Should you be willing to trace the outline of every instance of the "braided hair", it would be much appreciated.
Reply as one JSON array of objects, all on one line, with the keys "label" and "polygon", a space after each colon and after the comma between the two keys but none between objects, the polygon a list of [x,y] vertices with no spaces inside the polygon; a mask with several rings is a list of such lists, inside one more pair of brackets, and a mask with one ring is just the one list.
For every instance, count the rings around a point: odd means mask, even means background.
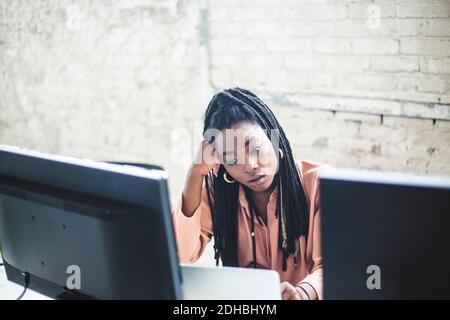
[{"label": "braided hair", "polygon": [[[278,246],[283,256],[283,271],[286,271],[286,262],[289,255],[293,254],[295,265],[299,256],[299,236],[304,235],[308,240],[309,218],[309,205],[293,155],[289,142],[282,128],[273,113],[265,103],[253,93],[248,90],[237,87],[221,91],[214,95],[205,112],[203,134],[205,139],[212,143],[214,139],[205,135],[208,129],[222,130],[230,128],[234,124],[244,121],[259,125],[266,133],[270,140],[272,132],[276,131],[279,136],[279,146],[283,156],[279,158],[278,172],[275,176],[275,182],[278,189],[275,217],[279,220],[279,233]],[[224,266],[238,266],[238,207],[239,183],[226,183],[222,177],[226,170],[221,164],[217,175],[209,174],[205,177],[205,183],[209,204],[211,209],[216,265],[220,258]],[[253,225],[255,206],[248,188],[243,185],[250,210]],[[254,265],[256,266],[256,250],[253,236]]]}]

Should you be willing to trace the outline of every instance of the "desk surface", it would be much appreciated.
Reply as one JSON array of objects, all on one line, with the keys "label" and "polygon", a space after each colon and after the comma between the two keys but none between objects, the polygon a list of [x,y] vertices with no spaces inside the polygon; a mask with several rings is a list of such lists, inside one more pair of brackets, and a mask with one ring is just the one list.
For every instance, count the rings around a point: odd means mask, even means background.
[{"label": "desk surface", "polygon": [[[15,300],[22,293],[24,288],[14,283],[7,280],[6,274],[4,266],[0,266],[0,300]],[[21,300],[51,300],[47,297],[29,289],[27,291]]]}]

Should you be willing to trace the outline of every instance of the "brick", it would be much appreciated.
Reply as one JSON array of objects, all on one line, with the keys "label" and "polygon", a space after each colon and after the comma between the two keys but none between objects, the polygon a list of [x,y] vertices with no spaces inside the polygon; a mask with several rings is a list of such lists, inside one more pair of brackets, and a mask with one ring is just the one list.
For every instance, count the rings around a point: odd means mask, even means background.
[{"label": "brick", "polygon": [[448,0],[431,0],[427,1],[419,0],[403,0],[399,2],[397,10],[397,16],[400,18],[410,17],[417,18],[421,18],[428,17],[426,18],[443,17],[450,17],[450,4]]},{"label": "brick", "polygon": [[356,74],[351,77],[351,82],[353,87],[356,88],[365,90],[365,89],[369,90],[392,91],[396,90],[397,85],[397,78],[394,76],[384,75]]},{"label": "brick", "polygon": [[286,20],[333,20],[344,19],[348,16],[347,7],[344,5],[322,4],[298,4],[295,6],[286,7],[284,11],[283,18]]},{"label": "brick", "polygon": [[257,37],[239,36],[232,36],[228,38],[230,52],[246,53],[247,52],[258,52],[264,49],[264,43],[263,39]]},{"label": "brick", "polygon": [[244,34],[248,36],[258,36],[271,37],[275,37],[280,35],[282,30],[282,26],[279,23],[275,22],[252,22],[254,23],[249,23],[245,24],[244,30]]},{"label": "brick", "polygon": [[[307,77],[305,73],[303,72],[293,71],[289,70],[285,72],[284,71],[284,76],[279,83],[279,85],[288,89],[289,90],[294,92],[299,91],[307,86]],[[274,79],[276,79],[275,76]]]},{"label": "brick", "polygon": [[432,121],[428,119],[419,119],[403,117],[397,117],[385,116],[383,119],[383,125],[391,128],[404,127],[408,129],[409,130],[421,130],[426,128],[430,128],[432,125]]},{"label": "brick", "polygon": [[420,68],[421,72],[436,74],[450,74],[450,58],[439,58],[421,57],[420,60]]},{"label": "brick", "polygon": [[284,60],[284,65],[287,69],[291,70],[295,70],[316,71],[323,70],[325,66],[325,61],[324,57],[317,55],[285,55]]},{"label": "brick", "polygon": [[[286,0],[246,0],[245,3],[249,6],[274,6],[284,4],[286,5]],[[220,5],[232,7],[237,7],[242,5],[242,1],[240,0],[232,0],[228,1],[218,0],[209,0],[212,2],[211,5]]]},{"label": "brick", "polygon": [[403,114],[409,117],[421,117],[435,119],[446,119],[450,120],[450,107],[445,105],[437,104],[431,104],[409,103],[404,103],[402,109],[403,107]]},{"label": "brick", "polygon": [[326,38],[320,38],[318,39],[314,39],[313,42],[313,48],[314,52],[321,53],[340,53],[342,54],[347,53],[347,54],[351,52],[351,43],[350,41],[346,39]]},{"label": "brick", "polygon": [[399,44],[397,40],[388,38],[378,38],[370,39],[367,38],[363,39],[356,39],[352,40],[352,52],[356,54],[395,54],[399,52]]},{"label": "brick", "polygon": [[335,149],[345,154],[353,155],[357,156],[366,154],[371,152],[373,144],[373,142],[367,141],[362,140],[355,137],[346,137],[338,136],[330,141],[330,146]]},{"label": "brick", "polygon": [[291,102],[312,108],[341,111],[342,112],[363,112],[373,114],[378,114],[401,115],[402,111],[402,103],[395,101],[390,101],[375,99],[368,99],[346,98],[338,97],[314,96],[311,95],[299,97]]},{"label": "brick", "polygon": [[398,130],[397,128],[395,134],[393,134],[393,129],[385,126],[379,123],[377,124],[363,123],[360,127],[359,134],[358,136],[366,140],[378,142],[382,143],[383,145],[386,143],[397,143],[405,139],[407,134],[407,130]]},{"label": "brick", "polygon": [[368,70],[370,65],[370,58],[361,56],[333,56],[324,56],[325,64],[325,70],[330,71],[351,72]]},{"label": "brick", "polygon": [[[450,121],[446,120],[437,120],[435,124],[435,127],[441,129],[446,129],[446,132],[449,133],[450,133]],[[449,114],[450,112],[450,107],[446,106],[443,106],[447,108],[448,112]],[[450,147],[450,142],[449,145]]]},{"label": "brick", "polygon": [[212,56],[211,57],[211,66],[214,67],[233,67],[242,66],[243,64],[243,58],[241,55],[221,54],[216,54]]},{"label": "brick", "polygon": [[413,57],[405,56],[407,57],[397,56],[375,56],[371,57],[371,61],[370,65],[372,70],[381,71],[392,72],[396,72],[403,71],[408,72],[419,71],[419,60],[417,57]]},{"label": "brick", "polygon": [[447,57],[450,56],[450,39],[442,38],[421,38],[421,39],[409,37],[400,39],[400,52],[403,54],[428,55],[433,56],[443,56]]},{"label": "brick", "polygon": [[419,36],[423,34],[423,31],[426,25],[430,24],[430,20],[405,18],[403,19],[394,19],[384,22],[390,24],[393,30],[393,34],[397,34],[399,36]]},{"label": "brick", "polygon": [[327,163],[331,165],[336,168],[359,168],[359,156],[355,155],[344,154],[344,153],[339,151],[329,152],[329,151],[325,154],[328,158]]},{"label": "brick", "polygon": [[[273,97],[272,100],[268,100],[272,109],[277,117],[281,118],[290,119],[310,119],[319,122],[328,122],[334,119],[334,116],[332,112],[323,110],[307,110],[298,105],[294,106],[288,106],[280,104],[279,105]],[[283,97],[275,97],[275,99],[283,99]],[[264,99],[265,101],[268,99]]]},{"label": "brick", "polygon": [[322,72],[310,72],[307,76],[307,88],[331,88],[335,87],[335,78],[334,74]]},{"label": "brick", "polygon": [[368,29],[368,20],[356,19],[347,19],[345,20],[339,20],[334,23],[332,30],[331,36],[348,37],[358,37],[360,38],[376,36],[392,35],[392,31],[385,31],[386,27],[383,18],[381,21],[380,29]]},{"label": "brick", "polygon": [[252,55],[244,59],[244,65],[245,67],[256,68],[267,69],[267,66],[271,66],[271,68],[281,68],[283,64],[283,59],[280,55],[276,55],[272,54],[272,55],[267,54],[265,55]]},{"label": "brick", "polygon": [[248,67],[244,68],[232,68],[231,71],[232,78],[232,82],[240,86],[244,87],[248,86],[250,89],[256,88],[260,86],[265,86],[266,84],[267,73],[266,70],[258,68],[250,68]]},{"label": "brick", "polygon": [[310,37],[315,36],[321,37],[332,36],[336,35],[336,23],[328,21],[323,21],[301,20],[299,21],[284,21],[284,34],[287,36]]},{"label": "brick", "polygon": [[287,38],[268,39],[266,45],[268,53],[269,52],[293,53],[292,52],[298,53],[311,52],[311,39],[306,39],[291,37],[285,37]]},{"label": "brick", "polygon": [[210,36],[222,36],[220,37],[227,36],[233,36],[231,35],[241,36],[246,25],[242,22],[241,21],[237,22],[221,21],[211,21],[208,26],[209,28],[209,32]]},{"label": "brick", "polygon": [[379,115],[373,115],[358,113],[337,112],[335,116],[335,120],[340,120],[358,123],[364,125],[379,125],[381,120]]},{"label": "brick", "polygon": [[264,19],[264,11],[263,7],[259,6],[251,6],[246,5],[242,6],[239,6],[235,7],[230,11],[229,18],[230,21],[236,20],[239,21],[251,22],[252,21],[263,21]]},{"label": "brick", "polygon": [[389,18],[396,17],[397,11],[397,7],[395,2],[389,1],[382,1],[384,2],[371,3],[363,2],[365,3],[351,2],[348,4],[349,8],[349,18],[366,19],[371,18],[375,18],[379,16],[381,18]]},{"label": "brick", "polygon": [[413,91],[431,93],[435,93],[442,94],[448,91],[448,81],[447,77],[438,76],[430,75],[418,75],[414,76],[399,76],[398,83],[398,89],[404,91]]},{"label": "brick", "polygon": [[450,35],[450,19],[444,18],[446,19],[431,19],[427,21],[423,24],[422,29],[422,35],[427,36],[438,36],[442,37],[444,36],[449,37]]},{"label": "brick", "polygon": [[267,86],[273,88],[272,90],[275,92],[282,92],[287,90],[289,92],[293,92],[300,89],[305,87],[306,83],[306,78],[303,73],[297,71],[291,70],[288,71],[284,70],[272,69],[267,71]]},{"label": "brick", "polygon": [[419,92],[433,93],[442,94],[449,92],[450,88],[450,84],[448,76],[425,75],[419,77],[418,83],[418,87],[417,88]]}]

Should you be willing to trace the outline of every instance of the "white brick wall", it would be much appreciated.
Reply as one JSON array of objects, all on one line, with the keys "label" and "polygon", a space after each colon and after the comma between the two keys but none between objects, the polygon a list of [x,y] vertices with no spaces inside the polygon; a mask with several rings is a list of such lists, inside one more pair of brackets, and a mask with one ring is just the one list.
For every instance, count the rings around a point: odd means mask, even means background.
[{"label": "white brick wall", "polygon": [[[259,92],[277,112],[290,137],[297,156],[326,162],[339,166],[432,173],[450,173],[450,134],[448,128],[450,121],[450,0],[417,0],[331,1],[287,1],[271,0],[246,2],[210,0],[209,13],[220,12],[220,22],[210,18],[210,52],[212,61],[215,55],[233,57],[235,64],[231,67],[214,63],[211,67],[211,80],[213,87],[247,86]],[[245,16],[245,9],[252,19],[240,19],[239,29],[233,30],[232,43],[227,21],[234,27],[234,13],[239,11],[239,17]],[[254,41],[258,42],[252,49],[239,54],[239,42],[246,48]],[[269,22],[262,30],[248,33],[250,29],[258,29],[265,21]],[[220,48],[215,45],[220,39]]]},{"label": "white brick wall", "polygon": [[[201,71],[198,27],[199,19],[198,1],[117,1],[117,7],[108,2],[88,1],[0,1],[0,143],[17,145],[42,151],[103,160],[139,161],[163,165],[171,174],[170,185],[173,197],[178,194],[184,179],[185,167],[174,164],[170,157],[171,134],[175,128],[188,126],[191,121],[201,117],[203,99]],[[67,8],[75,4],[79,14],[71,25]]]},{"label": "white brick wall", "polygon": [[[450,0],[416,0],[334,1],[330,0],[316,1],[269,1],[245,3],[211,0],[208,11],[221,17],[220,21],[211,19],[209,24],[211,41],[210,46],[212,58],[219,50],[221,55],[236,54],[239,43],[248,44],[257,39],[258,44],[253,51],[246,49],[246,55],[257,55],[259,60],[266,56],[267,66],[257,65],[267,71],[257,79],[241,79],[238,75],[247,75],[253,67],[246,59],[234,64],[232,68],[239,68],[242,72],[233,74],[222,81],[214,75],[216,65],[212,69],[213,86],[218,88],[244,84],[257,90],[280,94],[303,95],[311,92],[336,96],[349,96],[387,100],[429,103],[433,102],[450,103],[450,82],[448,73],[450,52]],[[233,30],[233,42],[231,42],[227,22],[233,22],[239,18],[239,30]],[[227,47],[214,48],[217,39],[228,43]],[[307,75],[299,75],[296,70],[307,71]],[[243,19],[246,10],[251,19]],[[365,111],[362,105],[353,111]],[[298,79],[293,85],[293,78]],[[279,68],[280,58],[283,62]]]},{"label": "white brick wall", "polygon": [[[207,22],[202,22],[199,1],[170,0],[102,2],[90,1],[83,2],[34,0],[32,6],[26,1],[0,1],[0,142],[56,153],[98,159],[138,161],[160,164],[169,170],[172,201],[179,197],[183,184],[188,163],[173,161],[173,147],[191,148],[193,141],[200,138],[201,116],[211,95],[210,86],[215,89],[237,85],[255,90],[274,110],[287,132],[297,156],[338,166],[450,174],[450,20],[449,1],[341,0],[208,0]],[[379,8],[380,19],[371,19]],[[206,36],[207,48],[199,44]]]},{"label": "white brick wall", "polygon": [[[297,157],[323,161],[341,167],[359,167],[380,170],[391,170],[440,174],[449,172],[448,160],[450,155],[449,149],[450,141],[450,128],[447,121],[437,121],[434,125],[432,120],[427,120],[397,117],[382,117],[375,115],[364,115],[353,113],[338,112],[334,114],[328,111],[297,110],[291,107],[280,106],[275,109],[288,136],[298,138],[291,144]],[[436,139],[438,135],[440,139]]]}]

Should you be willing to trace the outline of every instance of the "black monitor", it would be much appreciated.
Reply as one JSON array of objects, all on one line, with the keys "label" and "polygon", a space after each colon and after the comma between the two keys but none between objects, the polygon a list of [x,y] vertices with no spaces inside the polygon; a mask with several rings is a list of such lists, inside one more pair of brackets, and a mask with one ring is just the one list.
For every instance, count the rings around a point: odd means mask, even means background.
[{"label": "black monitor", "polygon": [[167,172],[155,167],[141,168],[128,165],[111,164],[51,155],[0,145],[0,245],[8,280],[23,285],[29,278],[29,288],[53,298],[136,299],[182,299],[181,279],[172,224],[167,184]]},{"label": "black monitor", "polygon": [[418,176],[404,174],[346,170],[323,171],[320,177],[320,193],[322,236],[322,249],[324,272],[324,299],[450,299],[450,178]]}]

